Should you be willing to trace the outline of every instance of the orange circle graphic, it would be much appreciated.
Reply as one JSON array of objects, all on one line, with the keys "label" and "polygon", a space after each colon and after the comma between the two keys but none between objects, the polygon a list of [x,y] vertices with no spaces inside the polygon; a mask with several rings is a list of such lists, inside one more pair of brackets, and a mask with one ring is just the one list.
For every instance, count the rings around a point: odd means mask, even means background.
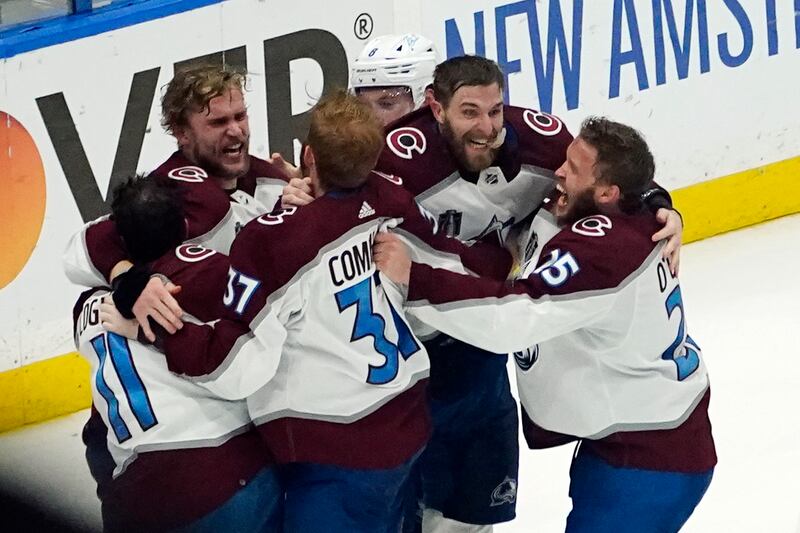
[{"label": "orange circle graphic", "polygon": [[43,164],[34,140],[21,124],[12,116],[0,110],[0,288],[5,287],[19,274],[29,259],[37,243],[44,220],[46,196],[46,184]]}]

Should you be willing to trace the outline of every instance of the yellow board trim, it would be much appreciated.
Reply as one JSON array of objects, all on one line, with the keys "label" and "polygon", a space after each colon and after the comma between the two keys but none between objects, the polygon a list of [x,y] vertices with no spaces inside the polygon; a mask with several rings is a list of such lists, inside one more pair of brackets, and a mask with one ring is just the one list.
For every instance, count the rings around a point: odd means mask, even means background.
[{"label": "yellow board trim", "polygon": [[684,218],[684,242],[688,243],[783,216],[800,212],[800,156],[750,170],[671,191],[673,202]]},{"label": "yellow board trim", "polygon": [[[786,215],[800,212],[800,156],[783,161],[672,191],[674,204],[684,217],[684,242],[691,242]],[[21,367],[17,369],[0,373],[0,432],[73,412],[88,407],[91,402],[88,363],[75,352]]]},{"label": "yellow board trim", "polygon": [[88,407],[91,403],[91,392],[89,384],[90,367],[87,361],[77,353],[70,353],[20,367],[16,369],[0,373],[0,432],[70,413]]}]

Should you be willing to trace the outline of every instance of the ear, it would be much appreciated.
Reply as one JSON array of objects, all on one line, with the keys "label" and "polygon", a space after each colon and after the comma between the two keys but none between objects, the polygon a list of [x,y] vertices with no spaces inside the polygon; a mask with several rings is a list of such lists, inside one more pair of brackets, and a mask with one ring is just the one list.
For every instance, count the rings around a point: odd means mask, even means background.
[{"label": "ear", "polygon": [[599,204],[605,206],[610,206],[615,205],[619,202],[621,195],[619,187],[613,184],[597,184],[595,188],[595,201]]},{"label": "ear", "polygon": [[[431,93],[430,107],[437,122],[441,124],[445,123],[445,115],[444,106],[437,100],[435,100]],[[427,99],[427,93],[426,96]]]},{"label": "ear", "polygon": [[302,154],[303,163],[308,170],[310,174],[316,170],[315,163],[315,157],[312,149],[310,145],[306,145]]},{"label": "ear", "polygon": [[428,86],[425,90],[424,95],[424,100],[423,105],[429,105],[429,107],[434,100],[433,91],[433,90],[432,86]]}]

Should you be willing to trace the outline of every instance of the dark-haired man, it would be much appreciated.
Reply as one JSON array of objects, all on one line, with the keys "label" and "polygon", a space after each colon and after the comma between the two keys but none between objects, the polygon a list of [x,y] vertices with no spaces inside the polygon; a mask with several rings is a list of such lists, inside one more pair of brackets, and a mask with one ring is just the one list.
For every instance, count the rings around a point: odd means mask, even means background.
[{"label": "dark-haired man", "polygon": [[591,118],[585,121],[577,138],[570,144],[564,164],[556,171],[560,194],[554,206],[558,227],[549,241],[539,232],[540,253],[535,254],[512,285],[412,263],[401,247],[375,248],[377,267],[394,281],[408,286],[407,310],[420,320],[452,336],[493,352],[515,352],[525,437],[531,448],[547,447],[581,439],[570,473],[573,508],[567,520],[567,532],[677,532],[690,515],[710,484],[716,457],[708,414],[709,380],[699,347],[688,333],[680,285],[663,253],[664,243],[653,243],[651,237],[658,224],[639,199],[654,174],[654,160],[643,138],[632,128],[604,119]]},{"label": "dark-haired man", "polygon": [[[245,402],[225,399],[203,385],[180,378],[168,370],[163,355],[148,345],[105,331],[100,303],[111,293],[105,288],[87,290],[75,306],[75,340],[77,348],[90,364],[93,412],[86,438],[88,463],[97,482],[105,532],[180,530],[190,532],[210,532],[227,530],[268,532],[280,530],[283,493],[265,447],[253,430]],[[196,320],[213,321],[223,312],[222,297],[228,269],[228,257],[197,245],[179,245],[185,238],[186,224],[179,187],[151,178],[131,179],[116,189],[111,214],[130,258],[138,265],[147,264],[184,288],[176,297],[184,310]]]}]

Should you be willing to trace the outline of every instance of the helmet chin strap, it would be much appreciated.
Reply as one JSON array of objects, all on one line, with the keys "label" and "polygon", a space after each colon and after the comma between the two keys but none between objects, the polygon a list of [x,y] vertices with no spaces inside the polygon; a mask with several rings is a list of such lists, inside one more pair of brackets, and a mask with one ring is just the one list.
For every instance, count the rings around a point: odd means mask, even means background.
[{"label": "helmet chin strap", "polygon": [[495,140],[494,141],[490,146],[491,149],[496,149],[500,147],[501,147],[505,140],[506,136],[506,129],[504,126],[503,128],[498,134]]}]

